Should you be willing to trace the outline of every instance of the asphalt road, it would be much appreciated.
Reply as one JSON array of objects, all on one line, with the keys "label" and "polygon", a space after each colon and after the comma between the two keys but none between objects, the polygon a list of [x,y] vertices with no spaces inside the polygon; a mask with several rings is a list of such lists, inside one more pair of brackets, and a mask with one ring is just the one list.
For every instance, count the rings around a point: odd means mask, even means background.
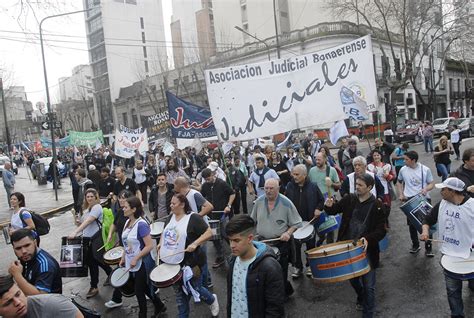
[{"label": "asphalt road", "polygon": [[[408,252],[411,245],[405,216],[399,209],[399,201],[394,201],[390,218],[391,228],[389,234],[390,245],[387,251],[381,255],[381,268],[377,269],[376,298],[377,317],[449,317],[450,313],[446,295],[444,277],[439,262],[441,257],[438,246],[434,246],[435,258],[425,258],[423,249],[418,255],[413,255]],[[355,294],[348,282],[325,284],[317,284],[307,277],[292,280],[296,292],[285,305],[287,317],[357,317],[361,314],[355,310]],[[103,304],[111,298],[112,287],[100,287],[100,294],[91,300],[84,300],[89,286],[89,278],[64,278],[64,294],[76,296],[81,304],[95,308],[102,313],[104,317],[137,317],[138,308],[135,298],[124,298],[124,304],[122,308],[107,311]],[[58,258],[60,246],[60,238],[70,233],[74,229],[72,215],[68,212],[49,219],[53,230],[46,236],[42,237],[42,247]],[[211,269],[214,285],[213,291],[218,295],[221,308],[220,317],[225,317],[226,303],[226,267],[215,270]],[[0,272],[5,272],[10,262],[15,259],[11,246],[6,244],[2,236],[0,242]],[[177,312],[172,288],[161,289],[161,297],[168,307],[168,312],[162,317],[175,317]],[[423,145],[410,144],[411,148],[419,152],[421,162],[431,168],[436,182],[440,182],[440,178],[436,175],[432,155],[424,153]],[[474,317],[474,295],[465,285],[463,295],[466,317]],[[192,304],[191,317],[210,317],[210,312],[205,304]],[[469,147],[474,147],[474,139],[465,139],[460,151]],[[439,191],[434,189],[431,193],[434,204],[440,200]],[[209,244],[209,264],[214,260],[214,248]],[[462,162],[453,160],[452,170],[456,169]],[[368,151],[362,141],[361,148],[365,155]],[[101,271],[100,285],[105,279],[105,274]],[[152,312],[151,302],[148,311]]]}]

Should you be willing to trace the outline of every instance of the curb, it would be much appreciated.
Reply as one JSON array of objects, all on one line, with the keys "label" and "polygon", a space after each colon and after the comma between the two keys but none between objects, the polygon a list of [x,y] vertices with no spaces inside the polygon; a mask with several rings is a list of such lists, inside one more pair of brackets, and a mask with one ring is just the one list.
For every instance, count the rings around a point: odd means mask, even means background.
[{"label": "curb", "polygon": [[[39,214],[47,218],[51,216],[53,214],[64,211],[73,207],[74,202],[72,201],[62,206],[48,210]],[[11,222],[8,221],[0,223],[0,230],[9,225],[10,223]]]}]

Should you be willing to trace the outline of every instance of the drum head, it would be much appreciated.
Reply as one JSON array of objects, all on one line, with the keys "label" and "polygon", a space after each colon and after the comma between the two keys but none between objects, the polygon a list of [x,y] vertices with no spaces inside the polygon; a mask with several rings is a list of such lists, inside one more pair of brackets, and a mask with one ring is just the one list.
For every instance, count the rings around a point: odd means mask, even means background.
[{"label": "drum head", "polygon": [[104,259],[110,261],[119,259],[123,256],[124,252],[124,248],[120,246],[113,248],[105,253],[104,255]]},{"label": "drum head", "polygon": [[181,269],[179,265],[175,265],[163,263],[157,266],[156,266],[150,274],[150,279],[155,282],[164,282],[172,279],[179,273]]},{"label": "drum head", "polygon": [[474,253],[473,251],[468,259],[466,259],[445,255],[443,255],[441,259],[441,263],[442,267],[450,272],[458,274],[467,274],[474,273]]},{"label": "drum head", "polygon": [[326,245],[312,249],[306,252],[310,257],[312,256],[316,256],[316,257],[320,256],[333,255],[347,252],[348,250],[352,250],[363,247],[363,245],[361,241],[357,241],[357,245],[355,246],[353,245],[353,241],[349,240],[345,241],[343,241]]},{"label": "drum head", "polygon": [[301,240],[309,237],[313,234],[314,230],[314,226],[310,224],[306,221],[302,222],[302,224],[304,225],[293,233],[294,238],[298,240]]},{"label": "drum head", "polygon": [[113,287],[117,288],[121,287],[125,285],[129,279],[130,274],[129,273],[125,268],[119,267],[113,271],[111,275],[110,282]]},{"label": "drum head", "polygon": [[151,228],[150,235],[155,236],[159,235],[163,232],[164,228],[165,222],[158,221],[151,224]]}]

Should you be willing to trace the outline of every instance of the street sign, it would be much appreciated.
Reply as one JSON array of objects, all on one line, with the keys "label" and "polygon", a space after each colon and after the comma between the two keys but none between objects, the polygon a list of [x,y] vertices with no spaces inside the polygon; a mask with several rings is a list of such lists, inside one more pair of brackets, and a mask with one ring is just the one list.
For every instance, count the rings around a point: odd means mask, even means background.
[{"label": "street sign", "polygon": [[57,115],[54,111],[54,113],[47,113],[46,116],[48,120],[49,121],[53,120],[53,121],[57,120]]},{"label": "street sign", "polygon": [[[48,121],[44,121],[46,122],[42,122],[41,125],[42,130],[49,130],[50,128],[50,122]],[[54,129],[61,129],[62,127],[62,122],[58,121],[56,121],[52,124],[54,124]]]},{"label": "street sign", "polygon": [[42,130],[49,130],[49,122],[42,122],[41,125]]},{"label": "street sign", "polygon": [[57,129],[61,129],[62,127],[62,122],[58,121],[55,121],[54,124],[54,128]]}]

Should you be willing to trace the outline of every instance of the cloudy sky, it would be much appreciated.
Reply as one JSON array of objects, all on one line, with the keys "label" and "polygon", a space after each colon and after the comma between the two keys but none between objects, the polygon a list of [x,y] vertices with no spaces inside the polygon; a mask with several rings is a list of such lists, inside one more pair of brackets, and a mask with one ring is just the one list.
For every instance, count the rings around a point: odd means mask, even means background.
[{"label": "cloudy sky", "polygon": [[[44,16],[73,11],[82,10],[82,0],[66,0],[30,1],[31,7],[26,6],[22,8],[19,0],[1,0],[0,7],[0,75],[2,72],[6,87],[12,85],[25,86],[28,98],[34,105],[39,101],[45,101],[45,88],[40,47],[38,23],[36,19],[41,20]],[[51,102],[55,103],[58,99],[58,78],[70,76],[73,67],[80,64],[88,64],[87,43],[85,33],[84,13],[78,13],[70,16],[50,19],[43,23],[43,34],[46,41],[45,52],[49,86],[50,90]],[[171,1],[164,1],[165,27],[168,30],[171,13]]]}]

